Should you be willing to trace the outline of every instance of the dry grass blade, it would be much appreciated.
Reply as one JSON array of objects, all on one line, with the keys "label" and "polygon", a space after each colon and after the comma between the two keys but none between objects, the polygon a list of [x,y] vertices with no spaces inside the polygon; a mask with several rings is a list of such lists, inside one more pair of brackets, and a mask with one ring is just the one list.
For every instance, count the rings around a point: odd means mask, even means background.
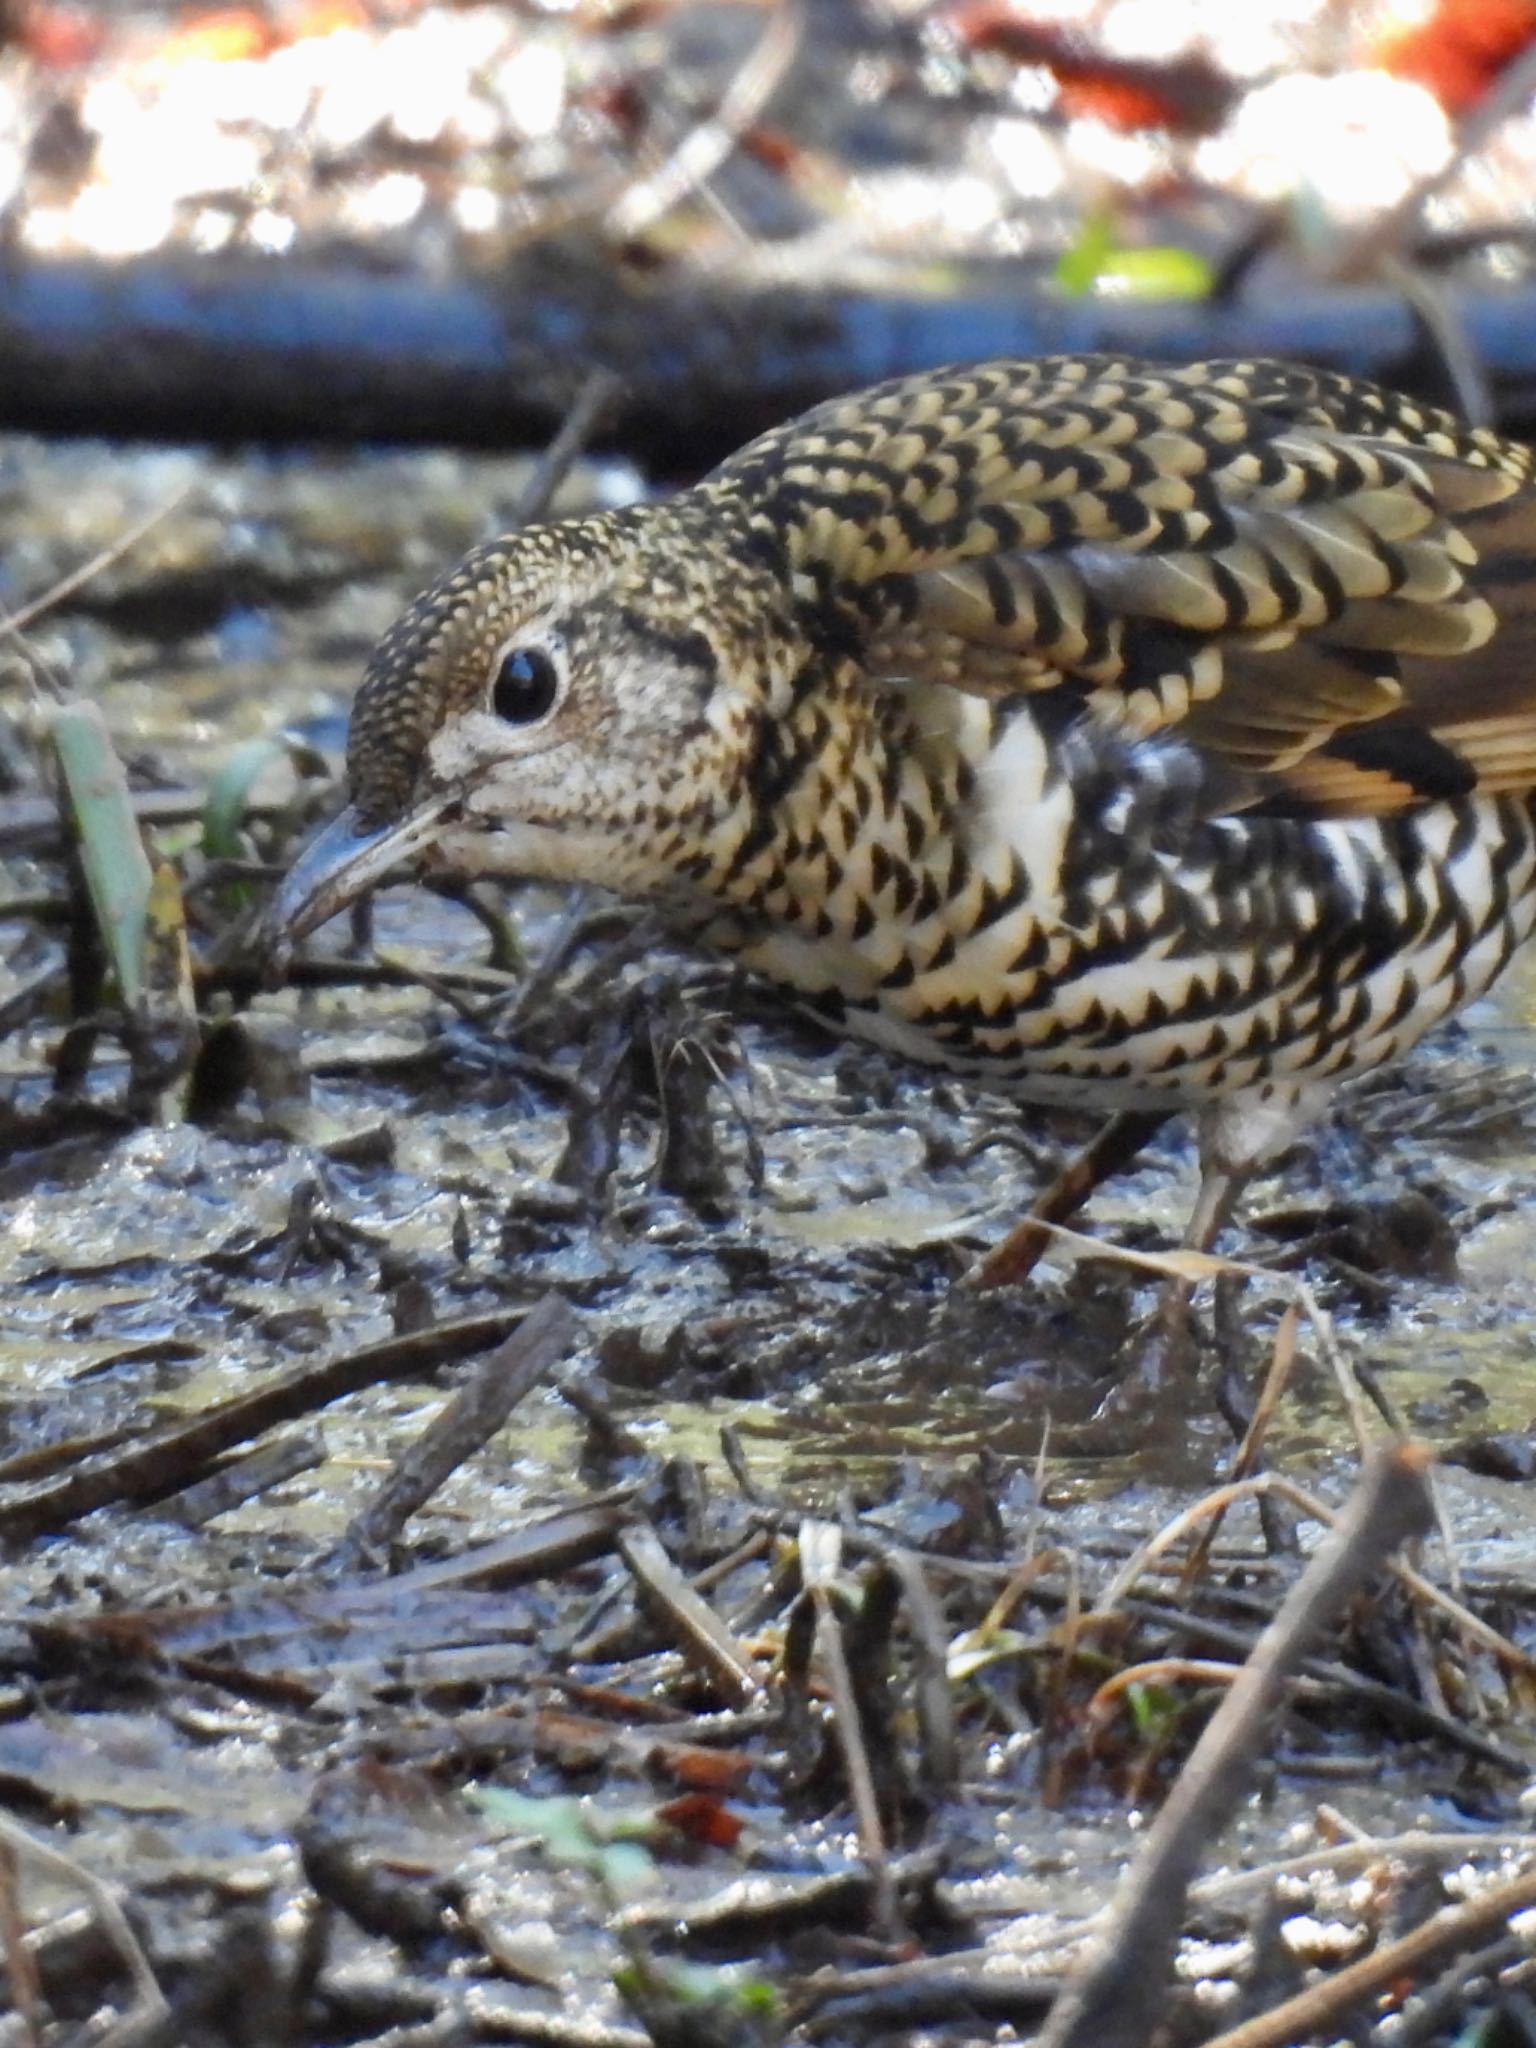
[{"label": "dry grass blade", "polygon": [[1208,1253],[1179,1250],[1166,1253],[1140,1252],[1092,1237],[1058,1224],[1041,1222],[1041,1228],[1079,1254],[1143,1270],[1167,1279],[1191,1282],[1232,1275],[1263,1283],[1296,1304],[1311,1324],[1322,1356],[1336,1380],[1362,1456],[1377,1440],[1370,1409],[1340,1349],[1331,1317],[1319,1304],[1312,1289],[1302,1280],[1260,1265]]},{"label": "dry grass blade", "polygon": [[[1237,1502],[1274,1494],[1326,1528],[1335,1528],[1339,1517],[1323,1500],[1281,1474],[1267,1473],[1248,1479],[1233,1481],[1210,1492],[1173,1517],[1129,1556],[1093,1608],[1094,1620],[1115,1614],[1134,1584],[1150,1566],[1202,1522],[1221,1517]],[[1415,1567],[1395,1558],[1388,1569],[1419,1600],[1439,1608],[1468,1639],[1497,1657],[1507,1668],[1528,1672],[1536,1670],[1536,1661],[1508,1637],[1471,1612],[1458,1598],[1430,1582]],[[1433,1500],[1433,1468],[1427,1473]]]},{"label": "dry grass blade", "polygon": [[1122,1669],[1101,1685],[1088,1701],[1086,1716],[1091,1727],[1107,1720],[1113,1707],[1124,1693],[1136,1686],[1188,1682],[1228,1686],[1236,1680],[1242,1667],[1213,1660],[1184,1657],[1162,1657]]},{"label": "dry grass blade", "polygon": [[605,369],[591,371],[576,394],[556,434],[540,458],[517,505],[513,523],[517,527],[541,521],[549,514],[558,490],[620,389],[620,379]]},{"label": "dry grass blade", "polygon": [[[1155,1561],[1205,1522],[1225,1516],[1232,1506],[1274,1490],[1296,1500],[1300,1490],[1277,1474],[1264,1474],[1251,1479],[1232,1480],[1206,1494],[1173,1516],[1131,1553],[1094,1605],[1094,1619],[1114,1616],[1134,1585]],[[1318,1518],[1331,1528],[1334,1517],[1325,1508]]]},{"label": "dry grass blade", "polygon": [[[1233,1483],[1247,1478],[1262,1448],[1295,1364],[1298,1309],[1294,1302],[1287,1305],[1276,1330],[1269,1368],[1251,1419],[1233,1459],[1230,1478]],[[1184,1597],[1201,1577],[1224,1518],[1224,1511],[1216,1512],[1192,1549],[1180,1580],[1179,1593]]]}]

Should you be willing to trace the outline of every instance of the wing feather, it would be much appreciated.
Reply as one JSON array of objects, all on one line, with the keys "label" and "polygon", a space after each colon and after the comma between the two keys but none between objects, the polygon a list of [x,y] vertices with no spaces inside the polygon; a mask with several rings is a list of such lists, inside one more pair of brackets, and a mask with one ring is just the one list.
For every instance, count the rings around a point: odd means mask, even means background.
[{"label": "wing feather", "polygon": [[1536,790],[1536,486],[1530,449],[1381,388],[1300,366],[1259,362],[1209,363],[1175,371],[1106,357],[992,364],[893,383],[822,407],[741,451],[707,485],[745,519],[757,544],[775,549],[807,601],[854,633],[865,668],[894,686],[938,684],[986,694],[1071,690],[1095,717],[1137,733],[1178,723],[1192,745],[1237,769],[1244,801],[1339,813],[1388,811],[1471,786]]}]

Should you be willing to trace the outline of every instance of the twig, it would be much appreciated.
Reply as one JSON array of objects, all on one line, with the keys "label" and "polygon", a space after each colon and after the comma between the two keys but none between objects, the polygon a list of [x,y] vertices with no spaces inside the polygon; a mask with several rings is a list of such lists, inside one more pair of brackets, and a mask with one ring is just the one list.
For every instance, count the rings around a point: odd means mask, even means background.
[{"label": "twig", "polygon": [[1413,1445],[1375,1453],[1338,1527],[1293,1587],[1203,1733],[1119,1892],[1108,1927],[1085,1974],[1054,2010],[1042,2036],[1043,2048],[1135,2048],[1147,2039],[1163,1999],[1169,1954],[1183,1917],[1195,1866],[1212,1836],[1230,1815],[1296,1668],[1310,1643],[1403,1541],[1431,1525],[1424,1475],[1428,1455]]},{"label": "twig", "polygon": [[469,2030],[467,2036],[451,2036],[483,2042],[512,2042],[532,2044],[532,2048],[654,2048],[655,2035],[634,2029],[610,2027],[593,2021],[540,2012],[527,2007],[526,1993],[519,1994],[516,2005],[500,2001],[487,1986],[475,1986],[464,1994],[462,2011]]},{"label": "twig", "polygon": [[1469,1946],[1514,1915],[1536,1906],[1536,1872],[1529,1872],[1468,1902],[1446,1908],[1406,1935],[1310,1987],[1270,2011],[1212,2039],[1206,2048],[1283,2048],[1321,2033],[1332,2034],[1347,2015],[1406,1980],[1413,1980],[1440,1959]]},{"label": "twig", "polygon": [[[1256,1405],[1230,1467],[1229,1480],[1234,1483],[1246,1478],[1259,1456],[1296,1360],[1297,1304],[1288,1303],[1275,1333],[1269,1367]],[[1225,1508],[1215,1512],[1206,1528],[1192,1548],[1179,1582],[1179,1593],[1186,1596],[1204,1572],[1208,1558],[1225,1516]]]},{"label": "twig", "polygon": [[948,1628],[919,1554],[898,1544],[878,1552],[900,1585],[914,1664],[913,1690],[919,1745],[927,1788],[932,1794],[952,1794],[958,1781],[959,1763],[953,1693],[947,1668]]},{"label": "twig", "polygon": [[0,633],[19,640],[29,626],[126,554],[143,538],[182,504],[194,487],[190,480],[159,505],[153,508],[125,532],[38,597],[14,613],[0,614]]},{"label": "twig", "polygon": [[1002,1974],[996,1956],[987,1956],[969,1971],[954,1957],[934,1958],[932,1971],[899,1964],[887,1972],[866,1971],[834,1987],[812,1986],[825,1999],[800,2029],[812,2040],[847,2041],[854,2032],[911,2040],[911,2029],[969,2022],[969,2039],[977,2021],[1030,2028],[1051,2005],[1059,1987],[1048,1978],[1021,1973]]},{"label": "twig", "polygon": [[386,1380],[419,1377],[501,1340],[523,1320],[523,1310],[495,1311],[373,1344],[271,1376],[260,1385],[196,1415],[147,1432],[125,1447],[87,1458],[63,1474],[0,1499],[0,1537],[24,1541],[121,1498],[141,1502],[162,1498],[185,1483],[188,1471],[275,1425]]},{"label": "twig", "polygon": [[870,1874],[874,1919],[884,1939],[895,1939],[900,1928],[897,1899],[873,1775],[836,1600],[836,1576],[841,1559],[840,1534],[835,1524],[809,1521],[802,1526],[799,1547],[805,1592],[815,1615],[814,1642],[825,1670],[839,1745],[842,1750],[861,1853]]},{"label": "twig", "polygon": [[[1465,1832],[1440,1834],[1411,1831],[1398,1836],[1365,1836],[1240,1871],[1223,1873],[1192,1884],[1187,1898],[1190,1907],[1234,1911],[1245,1899],[1270,1893],[1279,1882],[1304,1882],[1323,1873],[1352,1875],[1382,1862],[1462,1864],[1470,1851]],[[814,1988],[818,2005],[865,1986],[875,1991],[887,1984],[915,1987],[928,1978],[947,1979],[973,1965],[978,1971],[996,1969],[999,1951],[990,1947],[922,1957],[910,1963],[864,1970],[852,1976],[818,1979]],[[1102,1933],[1110,1921],[1111,1909],[1105,1906],[1070,1926],[1050,1926],[1007,1943],[1008,1962],[1018,1966],[1048,1956],[1058,1969],[1072,1952]],[[1536,1833],[1500,1833],[1476,1838],[1478,1854],[1536,1855]],[[1018,1909],[1001,1901],[994,1886],[985,1900],[965,1900],[965,1912],[979,1918],[1011,1917]]]},{"label": "twig", "polygon": [[[1331,1701],[1349,1700],[1360,1710],[1405,1727],[1415,1735],[1430,1735],[1506,1776],[1523,1781],[1529,1777],[1529,1767],[1517,1752],[1500,1748],[1485,1736],[1422,1699],[1383,1680],[1371,1678],[1323,1655],[1310,1655],[1299,1666],[1302,1677],[1325,1690]],[[1251,1654],[1255,1638],[1246,1632],[1206,1616],[1188,1613],[1154,1600],[1128,1600],[1123,1609],[1131,1618],[1149,1620],[1228,1655],[1235,1661]],[[1316,1697],[1315,1689],[1304,1689],[1298,1680],[1297,1699]]]},{"label": "twig", "polygon": [[676,1568],[652,1528],[640,1523],[623,1532],[619,1539],[620,1554],[642,1592],[665,1614],[684,1657],[739,1707],[761,1701],[763,1684],[745,1649]]},{"label": "twig", "polygon": [[562,1296],[550,1293],[527,1312],[519,1326],[494,1349],[476,1362],[464,1384],[433,1421],[402,1455],[372,1498],[350,1524],[326,1561],[326,1569],[341,1574],[387,1549],[407,1519],[425,1503],[464,1460],[478,1451],[505,1422],[511,1411],[571,1349],[581,1328],[577,1317]]},{"label": "twig", "polygon": [[327,1454],[324,1438],[317,1430],[284,1435],[221,1467],[167,1501],[159,1512],[193,1530],[261,1493],[323,1463]]},{"label": "twig", "polygon": [[93,1907],[104,1934],[118,1953],[134,1985],[136,2011],[144,2017],[162,2014],[169,2009],[144,1951],[113,1893],[89,1870],[4,1814],[0,1814],[0,1842],[13,1857],[33,1862],[64,1883],[82,1890]]},{"label": "twig", "polygon": [[26,1927],[19,1894],[19,1859],[13,1844],[0,1840],[0,1964],[9,1987],[12,2007],[24,2034],[27,2048],[45,2048],[45,2016],[41,1981],[35,1954],[26,1943]]},{"label": "twig", "polygon": [[513,523],[516,528],[544,520],[563,481],[621,388],[621,381],[614,373],[602,368],[590,372],[577,392],[554,438],[539,458],[516,506]]},{"label": "twig", "polygon": [[608,225],[620,238],[633,238],[645,232],[711,177],[737,146],[743,133],[755,122],[793,62],[802,40],[803,18],[799,0],[775,0],[768,25],[722,95],[713,114],[690,131],[656,170],[626,191],[609,212]]},{"label": "twig", "polygon": [[[1338,1517],[1331,1507],[1284,1475],[1272,1472],[1220,1486],[1174,1516],[1130,1555],[1094,1606],[1094,1619],[1110,1615],[1121,1605],[1133,1584],[1153,1562],[1207,1516],[1224,1515],[1235,1502],[1275,1493],[1330,1530],[1338,1526]],[[1463,1602],[1399,1558],[1388,1564],[1393,1575],[1417,1598],[1437,1607],[1469,1638],[1513,1670],[1536,1671],[1536,1660],[1468,1609]],[[1433,1501],[1433,1471],[1427,1475]]]}]

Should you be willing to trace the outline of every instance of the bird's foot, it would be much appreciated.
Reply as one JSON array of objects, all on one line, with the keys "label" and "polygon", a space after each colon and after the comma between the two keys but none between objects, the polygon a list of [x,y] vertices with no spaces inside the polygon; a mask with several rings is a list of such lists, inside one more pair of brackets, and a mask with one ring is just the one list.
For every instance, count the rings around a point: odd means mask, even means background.
[{"label": "bird's foot", "polygon": [[1191,1291],[1186,1282],[1168,1283],[1151,1314],[1131,1326],[1119,1356],[1113,1381],[1097,1411],[1096,1419],[1144,1423],[1151,1427],[1163,1419],[1181,1430],[1189,1397],[1199,1384],[1200,1337],[1192,1311]]}]

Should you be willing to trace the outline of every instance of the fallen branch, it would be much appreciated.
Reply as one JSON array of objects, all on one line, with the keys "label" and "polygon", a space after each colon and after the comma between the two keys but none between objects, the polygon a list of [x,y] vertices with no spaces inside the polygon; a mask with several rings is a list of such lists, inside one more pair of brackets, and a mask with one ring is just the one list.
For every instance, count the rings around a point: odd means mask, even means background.
[{"label": "fallen branch", "polygon": [[[755,432],[835,393],[951,360],[1103,350],[1170,360],[1270,354],[1320,362],[1380,381],[1414,387],[1423,358],[1418,316],[1400,293],[1381,289],[1303,288],[1264,303],[1085,301],[1047,296],[1029,265],[999,265],[966,292],[875,295],[741,280],[626,281],[599,242],[585,262],[580,245],[528,249],[496,278],[449,280],[281,264],[254,258],[151,257],[118,263],[9,258],[0,321],[0,427],[181,439],[416,443],[542,448],[594,368],[618,372],[625,391],[604,438],[664,474],[700,470]],[[1458,294],[1456,317],[1488,373],[1511,431],[1536,421],[1536,293],[1513,290]]]}]

